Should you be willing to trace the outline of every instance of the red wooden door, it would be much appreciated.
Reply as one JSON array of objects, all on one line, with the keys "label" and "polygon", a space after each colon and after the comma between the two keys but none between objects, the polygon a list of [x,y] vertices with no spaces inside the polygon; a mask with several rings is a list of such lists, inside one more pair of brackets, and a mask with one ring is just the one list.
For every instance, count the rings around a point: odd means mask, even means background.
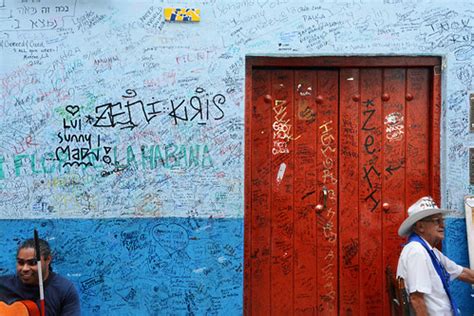
[{"label": "red wooden door", "polygon": [[395,269],[403,240],[397,236],[397,228],[406,215],[406,207],[421,196],[431,194],[438,198],[439,143],[436,136],[438,132],[439,99],[436,88],[439,82],[430,67],[388,67],[282,68],[256,68],[252,68],[247,113],[247,123],[244,306],[246,315],[388,315],[390,310],[385,281],[385,268],[389,265]]}]

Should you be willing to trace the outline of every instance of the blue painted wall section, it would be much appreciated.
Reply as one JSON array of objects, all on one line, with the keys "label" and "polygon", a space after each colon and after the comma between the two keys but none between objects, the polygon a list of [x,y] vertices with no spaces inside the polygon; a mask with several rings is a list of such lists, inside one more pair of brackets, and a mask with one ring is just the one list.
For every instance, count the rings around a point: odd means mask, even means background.
[{"label": "blue painted wall section", "polygon": [[[458,264],[469,268],[469,259],[468,254],[466,251],[467,246],[466,231],[466,223],[464,219],[450,218],[446,218],[445,235],[445,242],[443,242],[443,253]],[[451,284],[452,292],[460,308],[463,315],[472,315],[472,311],[474,311],[474,297],[470,296],[474,294],[474,290],[470,285],[460,281],[454,280]]]},{"label": "blue painted wall section", "polygon": [[242,309],[243,267],[243,220],[180,218],[169,218],[165,219],[112,219],[90,220],[38,220],[30,221],[0,220],[0,239],[2,243],[0,262],[0,274],[15,273],[15,256],[17,245],[23,238],[31,238],[34,227],[39,230],[41,237],[49,241],[54,253],[53,270],[71,279],[80,292],[83,315],[238,315]]}]

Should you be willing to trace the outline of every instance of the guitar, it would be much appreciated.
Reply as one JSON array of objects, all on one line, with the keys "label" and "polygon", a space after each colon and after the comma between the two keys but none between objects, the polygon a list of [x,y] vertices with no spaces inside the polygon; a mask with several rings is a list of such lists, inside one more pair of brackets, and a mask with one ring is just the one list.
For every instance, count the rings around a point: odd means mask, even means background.
[{"label": "guitar", "polygon": [[40,316],[40,311],[36,303],[30,300],[23,300],[21,301],[17,301],[9,305],[3,302],[0,302],[0,315],[5,316]]},{"label": "guitar", "polygon": [[40,303],[41,309],[34,301],[28,300],[23,300],[17,301],[11,304],[7,304],[0,301],[0,316],[46,316],[45,307],[43,281],[41,262],[40,246],[39,243],[38,233],[36,229],[34,229],[35,252],[36,254],[38,272],[39,284],[40,299]]}]

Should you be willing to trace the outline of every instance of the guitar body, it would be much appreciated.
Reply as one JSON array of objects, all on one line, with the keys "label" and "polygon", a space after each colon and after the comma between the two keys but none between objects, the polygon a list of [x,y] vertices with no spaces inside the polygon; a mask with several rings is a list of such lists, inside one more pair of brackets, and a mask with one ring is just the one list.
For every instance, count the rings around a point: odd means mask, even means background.
[{"label": "guitar body", "polygon": [[40,316],[40,312],[38,307],[34,301],[28,300],[21,301],[17,301],[9,305],[3,302],[0,302],[0,315],[5,316]]}]

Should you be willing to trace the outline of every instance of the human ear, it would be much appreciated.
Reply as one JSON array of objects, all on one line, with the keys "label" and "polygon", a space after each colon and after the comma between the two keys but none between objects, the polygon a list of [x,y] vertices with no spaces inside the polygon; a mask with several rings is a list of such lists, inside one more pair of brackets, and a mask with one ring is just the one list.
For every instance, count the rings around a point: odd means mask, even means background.
[{"label": "human ear", "polygon": [[52,259],[51,255],[46,258],[43,257],[44,261],[47,266],[49,265]]},{"label": "human ear", "polygon": [[422,222],[418,221],[419,222],[415,223],[415,230],[418,232],[422,232],[420,233],[424,232],[424,226]]}]

